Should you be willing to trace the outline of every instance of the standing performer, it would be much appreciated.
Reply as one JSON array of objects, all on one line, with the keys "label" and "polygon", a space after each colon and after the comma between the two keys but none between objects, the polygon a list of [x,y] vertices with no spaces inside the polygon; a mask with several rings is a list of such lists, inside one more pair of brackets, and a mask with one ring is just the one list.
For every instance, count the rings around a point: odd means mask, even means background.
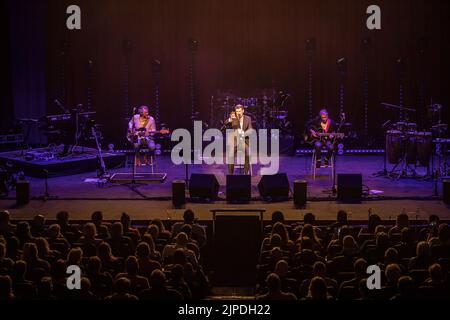
[{"label": "standing performer", "polygon": [[[244,143],[245,152],[244,169],[244,174],[249,174],[249,161],[250,163],[249,154],[249,138],[244,136],[247,131],[252,130],[252,120],[250,116],[244,115],[244,107],[239,104],[235,106],[235,111],[231,113],[230,117],[228,121],[231,125],[232,129],[234,129],[234,135],[232,140],[227,143],[233,143],[234,149],[234,157],[236,157],[237,151],[237,147],[239,143]],[[229,174],[234,174],[234,162],[228,164],[228,168]]]},{"label": "standing performer", "polygon": [[[133,147],[136,152],[136,165],[139,166],[141,165],[141,159],[139,153],[141,149],[146,148],[152,153],[155,149],[155,143],[153,139],[153,134],[157,132],[156,129],[156,125],[155,121],[153,117],[149,115],[149,108],[146,106],[142,106],[138,108],[138,113],[134,115],[130,120],[128,124],[128,133],[127,137],[129,141],[133,144]],[[144,158],[145,164],[148,165],[149,163],[149,155],[145,153]]]},{"label": "standing performer", "polygon": [[[307,127],[309,132],[310,140],[313,142],[316,154],[316,168],[320,168],[321,164],[321,151],[324,146],[327,150],[327,152],[324,161],[324,165],[327,166],[329,165],[329,161],[334,151],[334,142],[333,144],[334,137],[333,133],[336,133],[336,128],[335,123],[331,118],[330,120],[328,112],[325,108],[319,111],[319,117],[317,117],[310,122]],[[322,133],[330,134],[326,136],[321,136]]]}]

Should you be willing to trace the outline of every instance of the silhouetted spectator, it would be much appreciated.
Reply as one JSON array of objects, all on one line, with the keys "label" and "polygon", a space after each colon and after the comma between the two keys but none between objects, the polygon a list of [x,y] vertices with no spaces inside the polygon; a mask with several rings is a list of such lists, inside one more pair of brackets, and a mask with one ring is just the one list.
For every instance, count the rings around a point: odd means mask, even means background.
[{"label": "silhouetted spectator", "polygon": [[433,259],[431,255],[430,248],[428,243],[424,241],[423,241],[417,244],[416,256],[411,258],[408,265],[408,270],[427,269],[434,262]]},{"label": "silhouetted spectator", "polygon": [[28,223],[28,222],[23,221],[18,223],[17,228],[16,235],[19,240],[20,244],[20,247],[23,248],[24,244],[28,243],[32,243],[36,240],[35,239],[31,234],[30,227]]},{"label": "silhouetted spectator", "polygon": [[97,237],[101,239],[108,239],[110,236],[109,230],[110,226],[110,223],[104,222],[103,219],[103,213],[100,211],[96,211],[92,213],[91,218],[91,222],[95,225],[97,233]]},{"label": "silhouetted spectator", "polygon": [[[331,278],[326,276],[327,272],[327,268],[325,263],[321,261],[318,261],[314,263],[312,271],[312,277],[320,277],[325,280],[327,287],[328,288],[332,290],[336,293],[338,288],[338,284],[337,281]],[[300,297],[304,299],[307,295],[309,290],[310,283],[312,278],[308,278],[308,279],[303,280],[300,286]],[[331,296],[331,294],[329,291],[329,295]]]},{"label": "silhouetted spectator", "polygon": [[41,214],[39,214],[35,216],[31,222],[31,225],[30,230],[33,237],[45,237],[46,235],[45,221],[45,217]]},{"label": "silhouetted spectator", "polygon": [[113,294],[106,297],[105,300],[118,300],[131,301],[138,300],[138,297],[134,295],[129,293],[131,284],[130,280],[126,278],[122,277],[117,279],[116,279],[114,283],[114,292]]},{"label": "silhouetted spectator", "polygon": [[184,278],[184,269],[182,265],[178,264],[175,264],[171,269],[171,279],[167,282],[168,287],[173,289],[179,292],[183,297],[183,299],[190,299],[192,298],[192,294],[189,287]]},{"label": "silhouetted spectator", "polygon": [[328,295],[328,293],[326,283],[324,279],[320,277],[315,277],[311,279],[311,280],[307,297],[305,298],[308,300],[328,300],[332,298]]},{"label": "silhouetted spectator", "polygon": [[141,292],[140,299],[145,300],[182,300],[183,296],[177,291],[173,289],[168,288],[166,284],[166,278],[164,274],[161,270],[157,269],[152,272],[150,279],[150,283],[151,287]]},{"label": "silhouetted spectator", "polygon": [[102,271],[106,271],[114,275],[120,270],[122,265],[121,260],[113,255],[110,245],[106,242],[103,242],[99,245],[98,250],[98,257],[100,258],[102,265]]},{"label": "silhouetted spectator", "polygon": [[398,280],[397,286],[398,290],[398,294],[395,295],[390,299],[395,301],[402,300],[411,300],[415,298],[416,297],[415,292],[415,284],[413,279],[409,276],[401,276]]},{"label": "silhouetted spectator", "polygon": [[16,225],[10,223],[10,215],[9,211],[5,210],[1,211],[0,212],[0,235],[5,235],[3,236],[8,237],[13,236],[16,230]]},{"label": "silhouetted spectator", "polygon": [[26,279],[25,276],[27,268],[26,262],[22,260],[18,260],[15,264],[12,272],[13,276],[14,294],[18,299],[30,300],[30,299],[34,298],[35,292],[33,282]]},{"label": "silhouetted spectator", "polygon": [[123,225],[119,222],[115,222],[111,228],[111,237],[105,241],[110,244],[113,253],[115,256],[125,258],[132,254],[135,249],[132,242],[131,238],[123,235]]},{"label": "silhouetted spectator", "polygon": [[292,293],[286,293],[281,290],[281,281],[278,275],[274,273],[272,273],[267,276],[266,280],[266,284],[268,291],[267,293],[262,295],[256,296],[256,300],[297,300],[297,297]]},{"label": "silhouetted spectator", "polygon": [[402,229],[406,227],[408,228],[409,226],[409,218],[407,214],[406,213],[402,213],[397,216],[396,223],[389,231],[389,233],[400,233]]},{"label": "silhouetted spectator", "polygon": [[164,248],[162,256],[163,256],[164,262],[166,264],[171,261],[171,258],[177,249],[181,249],[185,250],[186,256],[188,259],[193,265],[196,268],[198,264],[195,254],[193,251],[187,248],[188,240],[188,238],[186,234],[182,232],[181,232],[176,236],[175,240],[175,244],[166,245]]},{"label": "silhouetted spectator", "polygon": [[0,274],[9,274],[11,271],[14,264],[14,261],[11,259],[6,257],[6,247],[5,243],[0,242]]},{"label": "silhouetted spectator", "polygon": [[41,275],[47,275],[50,270],[50,264],[46,261],[38,257],[38,251],[35,243],[25,243],[23,247],[23,255],[22,259],[27,263],[27,279],[34,281],[39,279]]},{"label": "silhouetted spectator", "polygon": [[100,298],[103,298],[110,295],[112,291],[113,283],[113,278],[109,272],[101,272],[102,264],[100,258],[95,256],[89,258],[87,267],[87,271],[86,273],[91,282],[91,290],[94,294]]},{"label": "silhouetted spectator", "polygon": [[172,227],[172,237],[175,237],[180,231],[184,224],[190,225],[192,228],[192,238],[197,241],[200,246],[201,247],[206,244],[206,232],[204,227],[196,222],[196,220],[195,215],[193,211],[189,209],[186,209],[183,215],[183,222],[176,222]]},{"label": "silhouetted spectator", "polygon": [[136,247],[139,242],[141,237],[138,229],[132,227],[131,224],[131,218],[128,214],[124,212],[121,216],[120,221],[122,223],[123,229],[123,234],[128,237],[130,237],[133,242],[133,247]]},{"label": "silhouetted spectator", "polygon": [[146,242],[142,242],[140,243],[139,243],[136,249],[136,256],[138,260],[139,266],[139,274],[149,279],[152,272],[156,269],[161,269],[161,265],[158,261],[151,259],[150,253],[150,247]]},{"label": "silhouetted spectator", "polygon": [[130,279],[130,293],[137,295],[143,290],[148,289],[149,285],[147,278],[139,275],[139,265],[137,260],[135,256],[129,256],[125,261],[125,272],[117,274],[115,278],[117,279],[123,277]]},{"label": "silhouetted spectator", "polygon": [[10,301],[15,299],[15,297],[12,290],[12,281],[9,275],[0,275],[0,302],[3,301]]}]

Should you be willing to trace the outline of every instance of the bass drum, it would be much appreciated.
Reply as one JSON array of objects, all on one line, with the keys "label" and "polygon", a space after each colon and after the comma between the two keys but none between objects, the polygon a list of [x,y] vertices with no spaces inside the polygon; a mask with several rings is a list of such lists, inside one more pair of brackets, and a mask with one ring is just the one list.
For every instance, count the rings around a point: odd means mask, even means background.
[{"label": "bass drum", "polygon": [[387,159],[390,164],[397,164],[401,157],[401,146],[403,135],[402,137],[402,132],[398,130],[390,130],[386,132],[386,153]]},{"label": "bass drum", "polygon": [[430,132],[417,132],[416,136],[417,158],[418,161],[421,166],[423,166],[427,167],[429,164],[431,159],[432,149],[432,133]]}]

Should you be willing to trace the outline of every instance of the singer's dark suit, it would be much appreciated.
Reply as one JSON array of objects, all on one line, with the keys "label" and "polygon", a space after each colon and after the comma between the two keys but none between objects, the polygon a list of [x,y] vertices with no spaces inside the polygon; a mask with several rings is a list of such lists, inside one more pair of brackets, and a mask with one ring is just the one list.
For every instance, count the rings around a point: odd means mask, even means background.
[{"label": "singer's dark suit", "polygon": [[[231,124],[231,128],[235,130],[241,129],[245,132],[252,129],[252,120],[250,116],[244,115],[243,118],[242,128],[240,128],[240,122],[238,118],[232,120]],[[244,170],[244,174],[248,174],[249,172],[249,139],[247,136],[245,139],[245,155]],[[234,172],[234,164],[229,164],[228,167],[229,174],[233,174]],[[237,142],[235,137],[234,140],[234,153],[236,157],[237,149]]]}]

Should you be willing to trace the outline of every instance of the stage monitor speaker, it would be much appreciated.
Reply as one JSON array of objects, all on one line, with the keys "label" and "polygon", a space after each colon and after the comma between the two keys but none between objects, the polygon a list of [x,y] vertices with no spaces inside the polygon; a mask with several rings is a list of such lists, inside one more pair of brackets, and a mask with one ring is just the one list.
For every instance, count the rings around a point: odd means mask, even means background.
[{"label": "stage monitor speaker", "polygon": [[30,199],[30,186],[29,181],[23,180],[18,180],[16,183],[16,201],[17,205],[24,205],[29,203]]},{"label": "stage monitor speaker", "polygon": [[362,194],[362,174],[337,174],[337,199],[343,201],[353,202],[357,202],[361,200]]},{"label": "stage monitor speaker", "polygon": [[172,181],[172,202],[174,207],[179,207],[183,206],[186,202],[185,189],[185,181],[181,180],[176,180]]},{"label": "stage monitor speaker", "polygon": [[214,249],[212,253],[213,256],[214,272],[213,282],[214,286],[243,286],[254,287],[256,284],[256,269],[261,241],[261,222],[259,216],[242,215],[238,216],[234,215],[217,215],[215,218],[215,229],[213,241]]},{"label": "stage monitor speaker", "polygon": [[445,179],[442,181],[443,185],[443,202],[446,204],[450,204],[450,179]]},{"label": "stage monitor speaker", "polygon": [[303,180],[295,180],[294,183],[293,193],[295,194],[293,195],[294,201],[294,205],[297,207],[303,207],[306,205],[307,199],[307,181]]},{"label": "stage monitor speaker", "polygon": [[251,198],[251,175],[227,175],[226,180],[226,198],[227,202],[236,203],[246,203],[250,202]]},{"label": "stage monitor speaker", "polygon": [[189,192],[191,200],[209,201],[213,201],[217,199],[219,188],[219,184],[215,175],[211,174],[191,174],[189,182]]},{"label": "stage monitor speaker", "polygon": [[289,195],[290,187],[288,178],[286,173],[279,173],[274,175],[264,175],[261,179],[258,184],[258,188],[261,198],[265,201],[285,201],[289,199]]}]

